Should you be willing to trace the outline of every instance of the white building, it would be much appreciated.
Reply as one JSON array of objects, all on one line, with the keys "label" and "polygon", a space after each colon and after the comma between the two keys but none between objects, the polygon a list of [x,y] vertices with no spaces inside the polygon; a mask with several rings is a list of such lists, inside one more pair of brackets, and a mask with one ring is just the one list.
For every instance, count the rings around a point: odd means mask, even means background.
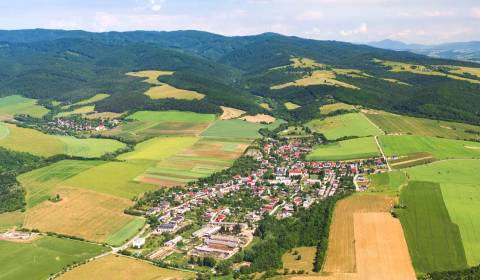
[{"label": "white building", "polygon": [[133,240],[133,245],[131,245],[135,248],[139,248],[138,249],[144,246],[145,244],[145,238],[137,238]]}]

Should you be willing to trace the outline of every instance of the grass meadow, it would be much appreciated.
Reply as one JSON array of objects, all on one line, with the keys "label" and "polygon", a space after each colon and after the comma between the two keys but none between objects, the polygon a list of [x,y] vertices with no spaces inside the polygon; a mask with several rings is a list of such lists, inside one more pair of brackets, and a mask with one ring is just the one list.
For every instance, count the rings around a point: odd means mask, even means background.
[{"label": "grass meadow", "polygon": [[0,98],[0,116],[10,117],[14,115],[26,114],[31,116],[40,118],[47,114],[49,110],[44,107],[40,105],[37,105],[37,101],[33,99],[26,98],[18,95],[9,96]]},{"label": "grass meadow", "polygon": [[399,195],[400,191],[400,187],[406,183],[407,183],[407,178],[404,172],[400,171],[394,171],[392,172],[378,173],[369,176],[370,184],[368,188],[368,192],[379,193],[393,195]]},{"label": "grass meadow", "polygon": [[351,110],[355,109],[355,106],[349,104],[341,103],[335,103],[333,104],[329,104],[321,106],[320,110],[321,114],[325,114],[325,115],[330,113],[335,112],[339,110]]},{"label": "grass meadow", "polygon": [[377,156],[380,154],[377,146],[373,137],[366,137],[364,138],[359,138],[347,140],[325,145],[319,145],[315,146],[313,151],[307,155],[307,160],[345,160],[362,159]]},{"label": "grass meadow", "polygon": [[309,122],[307,125],[309,127],[314,131],[324,134],[327,139],[332,140],[344,137],[353,136],[361,137],[381,135],[384,133],[380,130],[368,120],[366,116],[361,113],[349,113],[326,118],[322,120],[318,119]]}]

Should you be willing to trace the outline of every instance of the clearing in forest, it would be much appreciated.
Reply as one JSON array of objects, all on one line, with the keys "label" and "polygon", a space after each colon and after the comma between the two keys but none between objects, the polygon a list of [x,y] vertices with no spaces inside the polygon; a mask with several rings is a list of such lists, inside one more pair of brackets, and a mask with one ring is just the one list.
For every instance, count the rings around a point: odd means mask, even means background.
[{"label": "clearing in forest", "polygon": [[321,114],[325,114],[324,115],[334,112],[335,112],[339,110],[354,110],[355,108],[355,106],[349,104],[341,103],[332,103],[334,104],[329,104],[321,106],[320,110]]},{"label": "clearing in forest", "polygon": [[246,113],[245,111],[233,108],[222,106],[220,106],[223,111],[222,115],[220,117],[221,120],[226,120],[239,118],[240,117]]},{"label": "clearing in forest", "polygon": [[99,93],[92,97],[87,99],[82,100],[73,104],[62,107],[62,109],[67,109],[73,106],[88,105],[100,101],[109,97],[110,96],[109,94]]},{"label": "clearing in forest", "polygon": [[251,116],[251,115],[240,118],[242,120],[253,123],[261,123],[266,124],[264,123],[270,124],[275,122],[276,120],[276,118],[272,116],[264,114],[259,114]]},{"label": "clearing in forest", "polygon": [[68,280],[99,279],[106,279],[127,280],[131,279],[140,280],[170,280],[190,278],[195,278],[195,274],[190,272],[161,268],[145,262],[122,256],[112,255],[108,255],[78,267],[66,273],[59,277],[60,280]]},{"label": "clearing in forest", "polygon": [[316,119],[307,123],[307,126],[314,131],[324,134],[327,139],[332,140],[338,139],[344,137],[361,137],[381,135],[384,133],[377,127],[362,113],[349,113],[340,115],[324,118],[326,119]]},{"label": "clearing in forest", "polygon": [[343,160],[364,159],[379,156],[380,154],[374,138],[372,137],[366,137],[364,138],[358,138],[336,142],[334,143],[323,145],[316,145],[311,153],[307,155],[307,160]]},{"label": "clearing in forest", "polygon": [[287,102],[283,104],[285,105],[283,106],[285,106],[287,110],[294,110],[300,108],[301,106],[292,102]]}]

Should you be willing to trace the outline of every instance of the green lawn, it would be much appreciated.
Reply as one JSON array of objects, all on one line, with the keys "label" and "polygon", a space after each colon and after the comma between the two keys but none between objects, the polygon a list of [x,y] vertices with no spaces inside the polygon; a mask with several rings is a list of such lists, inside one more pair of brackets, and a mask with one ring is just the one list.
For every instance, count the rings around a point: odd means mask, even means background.
[{"label": "green lawn", "polygon": [[112,234],[106,242],[107,243],[113,246],[119,246],[123,244],[128,240],[134,237],[145,224],[145,220],[143,219],[133,219],[126,225],[116,233]]},{"label": "green lawn", "polygon": [[409,249],[413,264],[417,272],[426,273],[424,272],[451,270],[459,270],[467,267],[467,262],[460,232],[459,227],[451,221],[447,209],[443,200],[442,192],[439,184],[435,183],[416,181],[412,181],[402,192],[400,198],[401,202],[407,208],[397,210],[404,232]]},{"label": "green lawn", "polygon": [[142,121],[163,122],[189,122],[206,123],[213,122],[216,118],[214,114],[203,114],[191,112],[171,111],[139,111],[127,117],[127,119]]},{"label": "green lawn", "polygon": [[385,194],[397,195],[400,191],[399,187],[407,182],[407,178],[404,172],[398,171],[380,173],[369,176],[370,180],[370,184],[367,192],[375,192],[375,193],[379,192]]},{"label": "green lawn", "polygon": [[428,165],[407,169],[406,170],[410,178],[414,180],[427,180],[436,182],[440,184],[444,200],[452,221],[459,226],[460,231],[467,258],[468,264],[472,266],[480,264],[480,187],[478,182],[480,182],[480,160],[448,160],[433,163]]},{"label": "green lawn", "polygon": [[43,237],[31,243],[17,243],[4,241],[0,241],[0,279],[13,279],[47,279],[51,274],[59,272],[65,267],[85,260],[108,251],[105,247],[74,240],[61,239],[50,237]]},{"label": "green lawn", "polygon": [[18,179],[27,192],[26,196],[27,204],[29,208],[33,207],[48,199],[53,195],[55,195],[55,190],[57,186],[62,185],[62,182],[84,171],[104,163],[103,161],[86,161],[64,160],[42,168],[20,175]]},{"label": "green lawn", "polygon": [[[383,113],[379,113],[377,114],[367,114],[367,117],[388,134],[410,134],[424,136],[440,137],[454,139],[470,139],[479,138],[478,133],[480,133],[480,127],[472,125],[466,124],[421,118]],[[477,134],[473,133],[468,133],[467,131],[477,132]]]},{"label": "green lawn", "polygon": [[379,140],[386,155],[391,156],[397,155],[398,156],[406,155],[423,152],[429,153],[438,159],[455,158],[480,158],[480,143],[457,140],[446,139],[430,137],[406,135],[396,136],[380,136]]},{"label": "green lawn", "polygon": [[18,95],[10,96],[0,98],[0,115],[14,116],[13,115],[25,114],[40,118],[47,114],[49,110],[42,106],[38,105],[36,100],[23,97]]},{"label": "green lawn", "polygon": [[373,137],[367,137],[365,138],[359,138],[342,141],[331,144],[325,145],[317,145],[311,153],[307,157],[308,160],[344,160],[361,159],[374,157],[380,154],[377,146]]},{"label": "green lawn", "polygon": [[307,125],[309,127],[314,131],[324,134],[327,139],[333,140],[344,137],[349,136],[356,136],[360,137],[381,135],[384,133],[370,122],[364,114],[360,113],[349,113],[326,118],[322,120],[318,119],[310,121]]}]

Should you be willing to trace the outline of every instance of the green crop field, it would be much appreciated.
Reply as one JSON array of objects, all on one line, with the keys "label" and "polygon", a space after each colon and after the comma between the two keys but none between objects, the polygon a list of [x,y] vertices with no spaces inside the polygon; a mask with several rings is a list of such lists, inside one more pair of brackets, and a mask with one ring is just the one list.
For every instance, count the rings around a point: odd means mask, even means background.
[{"label": "green crop field", "polygon": [[67,109],[73,106],[87,105],[90,104],[100,101],[109,97],[111,95],[107,94],[99,93],[101,94],[96,94],[96,95],[92,97],[78,102],[71,105],[68,105],[62,108]]},{"label": "green crop field", "polygon": [[134,219],[130,221],[130,222],[117,232],[111,235],[109,239],[105,242],[113,246],[120,246],[133,237],[142,229],[145,224],[145,220],[143,219]]},{"label": "green crop field", "polygon": [[93,105],[87,105],[73,110],[72,111],[62,112],[56,115],[56,117],[66,117],[74,115],[83,115],[87,114],[92,113],[95,111],[95,106]]},{"label": "green crop field", "polygon": [[342,141],[336,143],[325,145],[317,145],[311,153],[307,157],[308,160],[344,160],[361,159],[373,157],[377,156],[380,154],[377,146],[373,137],[368,137],[364,138],[359,138]]},{"label": "green crop field", "polygon": [[423,152],[428,153],[435,157],[436,159],[457,158],[480,158],[480,143],[458,140],[445,139],[439,138],[419,136],[404,135],[400,136],[393,136],[389,135],[387,136],[380,136],[379,141],[387,157],[388,156],[400,156]]},{"label": "green crop field", "polygon": [[322,120],[318,119],[309,122],[307,125],[309,127],[314,131],[324,134],[327,139],[333,140],[344,137],[351,136],[356,136],[360,137],[381,135],[384,133],[370,122],[368,118],[361,113],[349,113],[326,118]]},{"label": "green crop field", "polygon": [[51,274],[59,272],[67,266],[78,263],[107,251],[106,247],[103,247],[84,242],[50,237],[43,237],[30,243],[17,243],[4,241],[0,241],[0,279],[47,279]]},{"label": "green crop field", "polygon": [[201,136],[212,137],[242,138],[251,139],[255,139],[260,137],[260,134],[257,132],[262,128],[266,128],[273,129],[285,121],[278,120],[273,123],[269,125],[254,123],[236,119],[226,120],[217,121],[201,134]]},{"label": "green crop field", "polygon": [[179,152],[195,144],[199,139],[198,137],[161,137],[157,138],[154,138],[141,143],[136,146],[134,151],[129,153],[124,154],[119,157],[119,159],[124,160],[149,160],[158,161],[169,157],[174,155]]},{"label": "green crop field", "polygon": [[467,258],[468,264],[472,266],[480,264],[480,235],[477,233],[480,232],[480,188],[477,183],[480,182],[480,174],[478,171],[480,167],[480,160],[448,160],[437,162],[427,165],[406,169],[409,176],[412,180],[424,180],[433,181],[440,184],[444,200],[452,221],[459,226],[460,231]]},{"label": "green crop field", "polygon": [[408,116],[396,115],[384,112],[380,112],[373,114],[366,114],[367,117],[388,134],[408,134],[456,139],[479,139],[480,126],[451,122],[412,117]]},{"label": "green crop field", "polygon": [[[125,147],[125,144],[115,140],[107,139],[80,139],[72,137],[63,136],[49,135],[43,133],[32,129],[23,128],[10,124],[0,123],[0,130],[5,137],[0,139],[0,146],[16,151],[27,152],[35,155],[48,157],[59,154],[63,154],[90,158],[99,157],[107,153],[113,152],[121,148]],[[8,130],[8,134],[6,134],[5,130]]]},{"label": "green crop field", "polygon": [[22,97],[23,96],[15,95],[13,96],[9,96],[0,98],[0,116],[10,116],[24,114],[39,118],[42,117],[48,113],[48,109],[42,106],[38,105],[36,100]]},{"label": "green crop field", "polygon": [[373,192],[377,193],[397,195],[400,191],[400,187],[407,182],[407,178],[404,172],[398,171],[391,172],[379,173],[369,176],[370,184],[368,188],[368,192]]},{"label": "green crop field", "polygon": [[212,114],[202,114],[191,112],[169,111],[163,111],[159,112],[153,111],[139,111],[127,117],[127,119],[135,120],[139,121],[160,122],[189,122],[206,123],[213,122],[216,117]]},{"label": "green crop field", "polygon": [[53,195],[55,195],[55,189],[64,181],[84,171],[104,163],[101,161],[84,161],[64,160],[42,168],[23,174],[18,177],[19,181],[26,190],[27,207],[31,208],[47,200]]},{"label": "green crop field", "polygon": [[409,249],[413,264],[417,272],[425,272],[463,269],[467,267],[467,261],[463,247],[461,234],[458,226],[452,222],[444,202],[440,186],[436,183],[413,181],[402,191],[400,198],[401,202],[407,208],[397,210],[404,232]]},{"label": "green crop field", "polygon": [[79,188],[87,189],[120,197],[130,199],[147,191],[153,190],[157,187],[151,185],[135,182],[134,179],[141,174],[151,165],[151,161],[129,161],[127,162],[111,162],[96,166],[78,174],[78,175],[72,177],[63,182],[63,185]]}]

